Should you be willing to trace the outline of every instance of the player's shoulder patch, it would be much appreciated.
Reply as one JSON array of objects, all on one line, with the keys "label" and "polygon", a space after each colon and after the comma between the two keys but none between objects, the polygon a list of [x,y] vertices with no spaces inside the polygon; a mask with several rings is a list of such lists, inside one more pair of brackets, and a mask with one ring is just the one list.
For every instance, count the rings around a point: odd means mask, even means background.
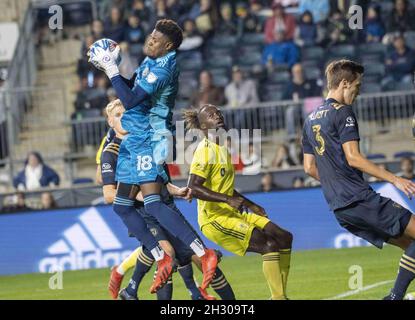
[{"label": "player's shoulder patch", "polygon": [[155,73],[151,72],[150,71],[146,77],[147,82],[151,84],[156,82],[158,79],[157,75]]},{"label": "player's shoulder patch", "polygon": [[112,142],[110,143],[109,143],[103,151],[104,152],[110,152],[115,154],[118,155],[120,146],[119,144]]}]

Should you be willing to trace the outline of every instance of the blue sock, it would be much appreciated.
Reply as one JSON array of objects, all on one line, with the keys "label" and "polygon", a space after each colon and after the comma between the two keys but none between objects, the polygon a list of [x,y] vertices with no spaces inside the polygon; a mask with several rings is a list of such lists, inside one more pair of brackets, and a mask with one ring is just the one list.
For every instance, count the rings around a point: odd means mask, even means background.
[{"label": "blue sock", "polygon": [[211,286],[214,291],[220,296],[222,300],[235,300],[235,295],[232,288],[225,277],[222,271],[217,267],[214,278],[213,279],[211,283]]},{"label": "blue sock", "polygon": [[134,206],[134,200],[129,199],[116,196],[113,207],[114,210],[119,216],[127,227],[129,232],[133,234],[142,244],[150,250],[152,250],[159,246],[157,241],[148,229],[146,224],[142,216],[138,214]]},{"label": "blue sock", "polygon": [[194,280],[193,275],[193,270],[192,265],[191,263],[187,264],[188,265],[178,267],[177,271],[178,271],[182,278],[184,282],[186,287],[189,291],[191,295],[192,300],[201,300],[202,296]]},{"label": "blue sock", "polygon": [[188,246],[190,246],[197,256],[201,257],[204,253],[204,246],[200,241],[198,236],[193,229],[189,227],[184,218],[177,213],[177,212],[166,205],[161,201],[160,195],[156,194],[144,196],[145,210],[151,215],[156,218],[163,228],[164,228],[181,241]]},{"label": "blue sock", "polygon": [[407,249],[403,255],[400,261],[400,266],[398,276],[395,283],[394,287],[391,292],[391,298],[395,300],[401,300],[403,299],[408,288],[410,284],[415,277],[415,242],[414,240]]},{"label": "blue sock", "polygon": [[142,251],[137,258],[137,263],[134,272],[126,289],[128,294],[136,297],[138,290],[140,284],[143,278],[148,272],[151,268],[154,261],[150,251],[144,247]]},{"label": "blue sock", "polygon": [[173,291],[173,287],[172,276],[170,276],[168,280],[164,286],[160,289],[157,292],[157,300],[172,300]]}]

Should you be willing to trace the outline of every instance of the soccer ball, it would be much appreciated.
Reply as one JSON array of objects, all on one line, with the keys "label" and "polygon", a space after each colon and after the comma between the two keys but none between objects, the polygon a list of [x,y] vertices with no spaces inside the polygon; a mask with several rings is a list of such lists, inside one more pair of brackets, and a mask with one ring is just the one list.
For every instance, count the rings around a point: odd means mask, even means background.
[{"label": "soccer ball", "polygon": [[415,300],[415,292],[410,293],[406,294],[405,298],[403,299],[406,300]]},{"label": "soccer ball", "polygon": [[[120,64],[121,60],[121,50],[119,44],[111,39],[104,38],[99,40],[98,40],[91,45],[89,51],[89,53],[90,59],[101,50],[108,50],[111,54],[117,65],[117,66]],[[97,61],[95,61],[91,59],[91,63],[97,68],[101,70],[102,70],[102,68]]]}]

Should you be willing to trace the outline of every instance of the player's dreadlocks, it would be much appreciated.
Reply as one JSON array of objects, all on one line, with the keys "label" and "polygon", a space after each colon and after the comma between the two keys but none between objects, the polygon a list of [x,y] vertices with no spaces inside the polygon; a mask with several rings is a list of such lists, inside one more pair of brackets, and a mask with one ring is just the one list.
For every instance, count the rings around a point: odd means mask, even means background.
[{"label": "player's dreadlocks", "polygon": [[327,79],[327,86],[329,90],[336,89],[340,84],[343,79],[347,80],[348,82],[352,82],[356,80],[357,76],[364,73],[364,67],[360,64],[356,62],[349,60],[343,59],[341,60],[337,60],[330,63],[327,67],[325,72]]},{"label": "player's dreadlocks", "polygon": [[173,44],[173,46],[172,50],[176,50],[181,44],[183,40],[183,31],[175,21],[168,19],[163,19],[158,21],[155,27],[156,30],[166,35]]},{"label": "player's dreadlocks", "polygon": [[200,111],[199,109],[191,108],[193,109],[188,109],[183,111],[183,119],[185,120],[186,128],[187,130],[196,129],[200,129],[200,125],[198,117],[198,115]]}]

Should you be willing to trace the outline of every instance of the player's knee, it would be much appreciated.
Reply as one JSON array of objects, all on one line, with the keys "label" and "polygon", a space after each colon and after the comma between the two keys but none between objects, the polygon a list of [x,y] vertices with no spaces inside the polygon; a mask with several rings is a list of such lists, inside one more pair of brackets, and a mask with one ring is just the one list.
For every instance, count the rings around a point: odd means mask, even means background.
[{"label": "player's knee", "polygon": [[265,254],[268,253],[276,252],[280,250],[280,246],[276,240],[270,237],[266,237],[265,239],[264,248],[264,252]]}]

